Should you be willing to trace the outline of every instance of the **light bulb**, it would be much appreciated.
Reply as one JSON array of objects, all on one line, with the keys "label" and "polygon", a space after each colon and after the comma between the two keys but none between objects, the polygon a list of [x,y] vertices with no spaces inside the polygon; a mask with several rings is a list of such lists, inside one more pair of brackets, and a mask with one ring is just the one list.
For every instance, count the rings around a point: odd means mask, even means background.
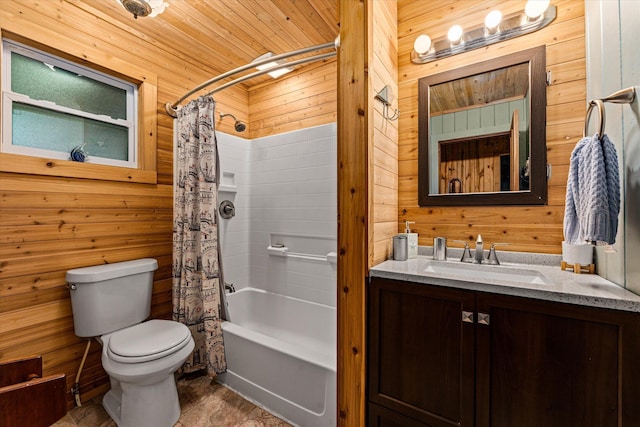
[{"label": "light bulb", "polygon": [[452,44],[456,44],[460,43],[463,34],[463,30],[461,26],[459,25],[453,25],[449,30],[447,36],[449,40]]},{"label": "light bulb", "polygon": [[525,14],[531,19],[537,18],[543,14],[547,9],[550,3],[550,0],[528,0],[525,6]]},{"label": "light bulb", "polygon": [[492,34],[496,32],[502,20],[502,14],[499,10],[495,10],[488,13],[486,17],[484,22],[487,29],[490,34]]},{"label": "light bulb", "polygon": [[422,55],[427,54],[431,47],[431,40],[429,36],[427,35],[419,35],[421,36],[417,37],[414,43],[414,50],[420,55]]}]

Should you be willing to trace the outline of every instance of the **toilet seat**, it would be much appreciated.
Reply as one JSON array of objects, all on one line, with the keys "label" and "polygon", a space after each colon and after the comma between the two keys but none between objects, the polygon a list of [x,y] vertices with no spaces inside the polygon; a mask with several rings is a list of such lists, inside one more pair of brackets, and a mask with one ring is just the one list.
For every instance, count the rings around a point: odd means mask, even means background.
[{"label": "toilet seat", "polygon": [[122,363],[141,363],[159,359],[176,352],[183,348],[190,342],[191,334],[187,326],[177,322],[166,320],[153,319],[112,333],[108,342],[107,354],[111,360]]}]

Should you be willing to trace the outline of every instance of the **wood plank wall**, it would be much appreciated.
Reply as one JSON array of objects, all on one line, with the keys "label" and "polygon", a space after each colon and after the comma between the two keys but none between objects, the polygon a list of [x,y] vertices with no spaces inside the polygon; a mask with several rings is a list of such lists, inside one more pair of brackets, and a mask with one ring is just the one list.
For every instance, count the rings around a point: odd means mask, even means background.
[{"label": "wood plank wall", "polygon": [[[561,253],[561,248],[565,190],[570,152],[581,136],[586,103],[584,2],[580,0],[555,0],[551,2],[557,7],[557,19],[547,27],[537,32],[480,49],[421,65],[410,63],[410,54],[415,38],[422,33],[428,34],[434,39],[445,35],[451,25],[457,23],[465,27],[481,23],[488,12],[497,7],[505,14],[524,9],[525,1],[445,0],[436,3],[398,0],[398,9],[400,117],[399,156],[399,207],[398,230],[402,230],[404,219],[416,221],[415,229],[419,234],[419,245],[432,245],[432,237],[443,236],[448,238],[474,241],[477,234],[481,234],[486,242],[507,242],[512,245],[503,249],[544,253]],[[547,206],[497,206],[420,208],[417,201],[418,123],[418,78],[504,55],[540,45],[546,45],[546,68],[552,72],[552,85],[547,88],[547,162],[553,165],[552,178],[548,181],[549,197]]]},{"label": "wood plank wall", "polygon": [[[162,110],[164,103],[176,99],[195,82],[210,78],[207,70],[196,65],[197,61],[171,55],[172,49],[159,43],[144,42],[86,4],[61,2],[2,1],[0,24],[4,35],[9,32],[108,69],[121,61],[158,74],[158,101],[157,110],[158,128],[148,130],[158,134],[157,157],[158,185],[103,181],[99,179],[76,179],[35,176],[25,169],[23,173],[1,173],[0,256],[2,262],[0,280],[0,360],[38,353],[43,356],[45,375],[62,372],[67,375],[67,389],[71,389],[85,346],[85,340],[75,337],[69,295],[65,280],[66,269],[145,257],[156,257],[160,267],[155,276],[151,316],[158,318],[169,318],[171,314],[172,142],[172,121]],[[80,381],[82,399],[89,399],[108,390],[108,379],[100,365],[100,345],[94,342]],[[248,111],[246,90],[234,90],[228,97],[235,110]],[[175,69],[184,69],[185,76],[175,76]],[[67,396],[68,405],[73,406],[70,392]]]},{"label": "wood plank wall", "polygon": [[[465,139],[453,142],[440,141],[439,153],[440,159],[438,176],[439,180],[438,189],[439,194],[458,192],[466,193],[482,191],[497,192],[501,190],[501,175],[504,171],[501,162],[502,156],[510,156],[510,141],[509,134],[496,136]],[[459,187],[454,186],[453,192],[449,189],[457,178]],[[507,174],[511,168],[507,166],[506,170]],[[507,180],[507,188],[509,185],[509,180]]]},{"label": "wood plank wall", "polygon": [[[160,267],[154,277],[152,318],[169,318],[171,314],[171,265],[173,121],[164,111],[164,104],[176,100],[191,88],[215,75],[198,61],[197,49],[167,40],[144,19],[135,20],[135,26],[119,22],[97,7],[112,7],[108,4],[79,1],[2,0],[0,11],[0,26],[3,36],[10,33],[66,53],[87,63],[109,68],[115,64],[128,64],[157,74],[157,129],[148,129],[157,133],[157,184],[139,184],[92,179],[81,179],[35,176],[25,169],[23,173],[0,172],[0,360],[35,354],[43,355],[44,375],[61,372],[66,374],[68,389],[72,386],[85,346],[85,340],[74,335],[70,301],[64,273],[71,268],[145,257],[157,257]],[[301,108],[290,99],[290,109],[279,110],[284,98],[271,102],[288,83],[282,82],[272,88],[266,83],[254,91],[256,122],[266,130],[252,133],[256,137],[335,121],[335,80],[336,65],[334,60],[311,68],[307,77],[304,72],[293,73],[287,80],[294,83],[299,93],[297,103],[309,93],[306,108]],[[80,389],[83,402],[108,390],[108,379],[101,366],[99,345],[94,342],[80,380]],[[249,93],[239,85],[216,94],[217,110],[232,113],[252,127],[249,117]],[[228,119],[218,123],[218,130],[234,134],[233,121]],[[316,105],[323,113],[314,117],[309,113]],[[70,392],[67,398],[69,408],[74,405]]]},{"label": "wood plank wall", "polygon": [[249,139],[257,138],[335,122],[337,118],[337,63],[337,59],[334,58],[305,66],[304,72],[295,72],[274,80],[252,86],[249,90]]},{"label": "wood plank wall", "polygon": [[[383,118],[383,104],[378,101],[373,101],[372,121],[373,129],[372,173],[370,185],[371,189],[370,236],[371,244],[369,250],[369,264],[372,266],[390,258],[392,238],[397,232],[398,188],[398,121],[390,121]],[[398,106],[398,56],[397,33],[397,0],[373,1],[373,27],[372,32],[373,60],[369,70],[372,82],[372,91],[369,95],[371,99],[387,85],[391,104],[386,114],[393,115]]]}]

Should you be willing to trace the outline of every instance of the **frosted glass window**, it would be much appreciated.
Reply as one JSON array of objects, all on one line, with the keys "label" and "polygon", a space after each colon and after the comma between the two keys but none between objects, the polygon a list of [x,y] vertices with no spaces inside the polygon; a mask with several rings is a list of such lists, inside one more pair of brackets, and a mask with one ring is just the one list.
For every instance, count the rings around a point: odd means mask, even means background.
[{"label": "frosted glass window", "polygon": [[128,149],[128,133],[127,128],[80,117],[23,104],[14,104],[12,125],[13,145],[44,150],[51,150],[68,153],[75,147],[85,142],[84,149],[90,157],[101,157],[127,161],[129,156]]},{"label": "frosted glass window", "polygon": [[115,119],[126,119],[126,90],[118,88],[37,60],[12,52],[11,57],[11,90],[16,93],[24,94],[35,100],[45,100],[53,102],[59,105],[100,115],[105,115]]},{"label": "frosted glass window", "polygon": [[20,154],[69,160],[71,150],[82,144],[88,156],[85,161],[92,163],[131,167],[136,167],[137,124],[137,87],[133,84],[18,43],[3,40],[2,112],[2,151]]}]

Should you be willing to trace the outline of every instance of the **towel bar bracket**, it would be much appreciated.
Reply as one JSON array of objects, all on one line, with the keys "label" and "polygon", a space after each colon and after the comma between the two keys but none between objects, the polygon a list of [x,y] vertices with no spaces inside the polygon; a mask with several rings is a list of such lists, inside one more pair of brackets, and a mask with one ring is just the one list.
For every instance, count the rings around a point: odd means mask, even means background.
[{"label": "towel bar bracket", "polygon": [[630,88],[623,89],[612,94],[602,99],[603,102],[609,102],[621,104],[629,104],[634,102],[636,95],[635,87],[628,87]]}]

